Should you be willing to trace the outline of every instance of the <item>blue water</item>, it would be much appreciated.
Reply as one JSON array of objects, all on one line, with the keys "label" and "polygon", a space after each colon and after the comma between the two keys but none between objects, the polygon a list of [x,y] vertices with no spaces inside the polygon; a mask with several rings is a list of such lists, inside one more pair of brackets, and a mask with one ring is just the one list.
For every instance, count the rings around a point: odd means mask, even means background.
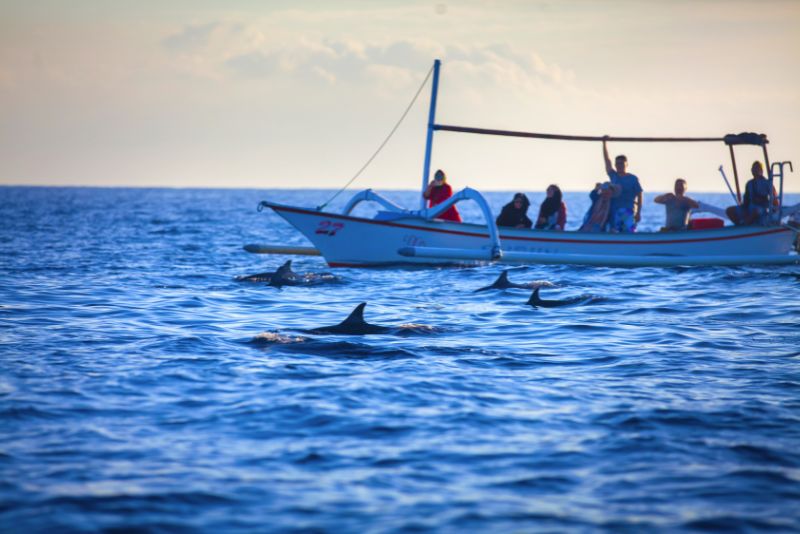
[{"label": "blue water", "polygon": [[[495,280],[502,267],[336,270],[342,281],[315,287],[275,287],[234,281],[236,276],[274,270],[286,257],[248,255],[244,243],[308,243],[276,215],[254,210],[261,199],[314,206],[330,195],[324,191],[166,190],[0,187],[0,531],[304,532],[717,531],[799,531],[800,520],[800,267],[625,269],[528,265],[511,270],[512,282],[547,281],[558,287],[542,289],[544,299],[586,294],[599,299],[588,305],[548,309],[527,307],[527,290],[472,293]],[[420,335],[343,337],[304,334],[301,330],[338,323],[362,300],[369,322],[391,326],[411,322],[436,327]],[[330,271],[319,257],[295,257],[294,270],[301,273]],[[572,227],[585,207],[585,194],[567,194]],[[646,204],[644,226],[657,226],[664,216],[650,195]],[[413,206],[414,193],[391,193],[393,200]],[[724,207],[726,195],[696,195]],[[488,195],[497,210],[511,195]]]}]

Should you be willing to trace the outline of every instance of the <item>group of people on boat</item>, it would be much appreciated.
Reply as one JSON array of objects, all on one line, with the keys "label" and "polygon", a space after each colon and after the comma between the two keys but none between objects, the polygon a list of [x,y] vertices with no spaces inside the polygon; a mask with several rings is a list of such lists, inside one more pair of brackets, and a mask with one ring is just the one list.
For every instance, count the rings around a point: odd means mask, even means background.
[{"label": "group of people on boat", "polygon": [[527,215],[530,202],[526,195],[520,192],[515,194],[513,200],[504,206],[496,221],[497,226],[520,228],[529,228],[557,230],[563,230],[566,224],[567,213],[565,204],[562,199],[562,193],[558,185],[550,185],[546,191],[546,198],[541,204],[535,224]]},{"label": "group of people on boat", "polygon": [[[595,184],[595,188],[590,192],[591,206],[585,215],[579,230],[586,232],[609,232],[618,233],[635,232],[641,217],[643,190],[637,176],[628,172],[628,161],[625,155],[616,156],[613,165],[609,156],[606,140],[603,140],[603,154],[608,181]],[[564,230],[567,218],[567,208],[560,188],[554,184],[548,187],[535,222],[528,217],[530,201],[524,193],[517,192],[511,201],[505,205],[496,220],[497,227],[530,228],[550,230]],[[755,160],[751,169],[753,178],[747,182],[744,197],[741,204],[727,208],[726,215],[736,225],[765,224],[769,210],[770,186],[760,162]],[[674,192],[656,196],[654,202],[665,206],[665,224],[662,231],[678,231],[688,229],[691,211],[700,208],[699,203],[685,194],[689,186],[684,178],[678,178],[674,185]],[[452,188],[446,181],[446,174],[438,169],[423,195],[432,207],[452,197]],[[461,217],[454,204],[437,217],[454,222],[461,222]],[[773,206],[777,208],[779,201],[774,186],[772,192]]]}]

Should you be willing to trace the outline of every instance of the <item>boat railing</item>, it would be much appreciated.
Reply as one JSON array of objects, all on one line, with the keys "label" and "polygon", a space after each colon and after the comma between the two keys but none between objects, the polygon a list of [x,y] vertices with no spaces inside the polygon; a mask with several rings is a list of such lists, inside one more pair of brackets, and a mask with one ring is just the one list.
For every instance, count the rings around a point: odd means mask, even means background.
[{"label": "boat railing", "polygon": [[[427,220],[432,220],[460,201],[471,200],[477,204],[485,220],[489,232],[490,246],[490,251],[489,255],[491,259],[497,259],[502,255],[499,234],[494,217],[488,203],[481,193],[468,187],[459,191],[443,202],[434,206],[418,210],[408,210],[403,208],[371,189],[366,189],[355,194],[348,202],[342,210],[342,214],[349,215],[356,206],[362,202],[367,201],[376,202],[388,210],[390,214],[399,216],[418,217]],[[386,218],[384,213],[381,218]]]},{"label": "boat railing", "polygon": [[[782,162],[773,162],[769,171],[771,182],[775,177],[779,178],[779,210],[777,218],[776,218],[778,222],[782,220],[784,213],[783,205],[784,195],[784,167],[788,165],[790,172],[793,172],[792,161],[784,161]],[[770,188],[770,195],[772,195],[772,188]]]},{"label": "boat railing", "polygon": [[451,207],[459,202],[466,200],[472,200],[477,204],[485,220],[489,232],[490,244],[490,255],[491,259],[499,259],[502,255],[501,245],[498,231],[494,217],[488,203],[481,193],[474,189],[468,187],[459,191],[443,202],[434,206],[419,211],[419,215],[424,218],[430,220],[441,214]]},{"label": "boat railing", "polygon": [[379,194],[370,189],[366,189],[355,194],[348,202],[341,212],[345,215],[349,215],[358,204],[365,201],[371,201],[376,202],[391,212],[395,212],[403,214],[408,214],[410,212]]}]

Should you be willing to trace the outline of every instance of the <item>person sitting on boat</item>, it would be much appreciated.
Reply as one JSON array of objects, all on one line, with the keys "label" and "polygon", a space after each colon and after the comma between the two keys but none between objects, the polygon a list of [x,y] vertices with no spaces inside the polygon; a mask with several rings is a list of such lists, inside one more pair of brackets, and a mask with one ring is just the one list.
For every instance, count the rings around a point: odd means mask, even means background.
[{"label": "person sitting on boat", "polygon": [[557,230],[564,230],[567,216],[565,203],[562,200],[562,193],[560,189],[557,185],[550,185],[546,191],[546,198],[541,204],[535,227],[536,229]]},{"label": "person sitting on boat", "polygon": [[[730,220],[737,225],[744,225],[767,224],[766,218],[769,205],[770,182],[763,174],[763,167],[760,161],[756,161],[752,164],[751,171],[754,177],[746,183],[744,198],[741,205],[727,208],[726,213]],[[777,193],[773,185],[772,189],[773,207],[777,208],[779,204]]]},{"label": "person sitting on boat", "polygon": [[579,231],[590,232],[603,232],[607,230],[612,199],[620,194],[621,187],[610,182],[596,184],[594,190],[590,193],[590,197],[592,204],[586,214],[582,225]]},{"label": "person sitting on boat", "polygon": [[678,178],[675,182],[674,187],[674,193],[668,193],[657,196],[653,202],[665,205],[666,213],[666,217],[665,226],[661,229],[664,231],[672,231],[687,230],[690,216],[692,209],[699,209],[699,203],[685,195],[687,184],[686,180],[682,178]]},{"label": "person sitting on boat", "polygon": [[627,158],[624,154],[616,156],[613,167],[609,157],[606,138],[603,142],[603,152],[606,170],[608,176],[613,184],[621,186],[620,195],[612,199],[610,221],[612,232],[635,232],[637,225],[641,219],[642,195],[643,191],[636,175],[627,172]]},{"label": "person sitting on boat", "polygon": [[[448,199],[452,196],[452,189],[450,185],[446,183],[446,174],[441,170],[436,170],[433,181],[429,183],[423,194],[424,198],[429,200],[429,208],[441,203]],[[454,205],[436,217],[438,218],[455,222],[462,222],[461,216]]]},{"label": "person sitting on boat", "polygon": [[496,226],[520,228],[532,228],[532,220],[527,216],[527,212],[530,205],[530,201],[525,194],[519,192],[514,195],[513,200],[503,207],[501,213],[496,220]]}]

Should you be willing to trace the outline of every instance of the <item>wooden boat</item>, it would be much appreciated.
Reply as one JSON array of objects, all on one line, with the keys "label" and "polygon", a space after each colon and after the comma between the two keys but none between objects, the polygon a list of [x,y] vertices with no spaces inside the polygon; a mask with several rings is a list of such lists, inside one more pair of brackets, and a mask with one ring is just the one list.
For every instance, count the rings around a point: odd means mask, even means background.
[{"label": "wooden boat", "polygon": [[[768,214],[769,226],[731,226],[713,229],[677,232],[599,233],[499,228],[485,198],[477,190],[465,188],[441,204],[426,209],[423,198],[417,210],[403,209],[370,189],[357,193],[340,213],[263,201],[258,208],[270,208],[301,232],[332,267],[360,267],[405,264],[440,264],[490,262],[593,265],[600,266],[649,266],[783,264],[800,262],[800,257],[792,249],[797,230],[781,223],[781,209]],[[654,138],[574,136],[493,130],[435,124],[435,114],[440,63],[437,59],[432,70],[433,80],[422,188],[428,185],[433,134],[438,131],[578,141],[710,142],[723,142],[730,148],[736,186],[735,199],[741,199],[733,147],[741,144],[762,146],[771,183],[780,178],[780,206],[783,199],[783,167],[788,161],[769,166],[766,135],[749,133],[703,138]],[[462,201],[477,202],[486,224],[453,223],[435,218],[451,206]],[[386,209],[372,219],[349,215],[355,206],[364,201],[376,202]]]}]

